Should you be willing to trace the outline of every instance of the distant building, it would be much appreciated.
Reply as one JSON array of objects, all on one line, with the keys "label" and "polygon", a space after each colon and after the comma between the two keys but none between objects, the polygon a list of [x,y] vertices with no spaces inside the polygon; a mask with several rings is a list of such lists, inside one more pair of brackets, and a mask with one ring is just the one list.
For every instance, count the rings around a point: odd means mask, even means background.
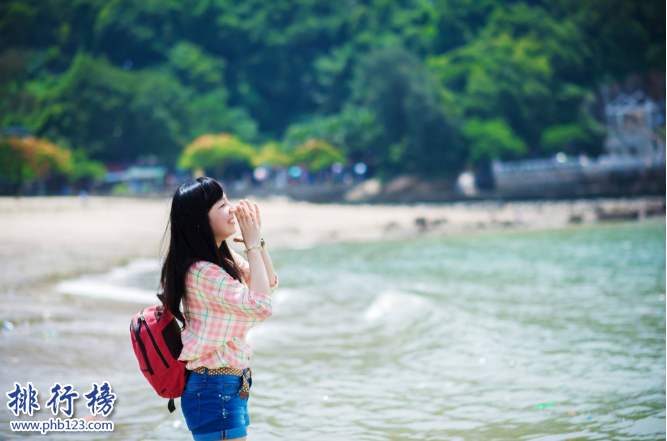
[{"label": "distant building", "polygon": [[665,157],[665,139],[658,131],[658,127],[665,125],[665,118],[656,102],[645,95],[643,91],[639,90],[630,95],[621,93],[605,107],[607,138],[605,142],[605,149],[609,155],[631,157]]},{"label": "distant building", "polygon": [[511,161],[494,160],[492,167],[497,196],[512,197],[568,197],[602,195],[647,194],[665,194],[665,138],[659,129],[665,127],[665,116],[658,105],[641,91],[637,91],[630,95],[621,93],[605,107],[607,134],[605,142],[605,153],[597,158],[589,158],[584,155],[569,157],[562,153],[546,158]]},{"label": "distant building", "polygon": [[[117,189],[122,188],[126,189],[128,194],[135,195],[145,194],[163,191],[165,180],[165,176],[167,173],[167,168],[163,166],[131,166],[121,170],[112,170],[116,167],[110,167],[111,169],[106,175],[100,189],[102,193],[107,192],[114,192],[114,187]],[[124,184],[126,187],[116,187],[120,184]],[[120,194],[120,190],[115,190],[116,193]]]},{"label": "distant building", "polygon": [[569,157],[562,152],[549,158],[542,158],[511,161],[494,160],[492,166],[495,183],[496,194],[500,196],[515,197],[560,197],[570,195],[583,196],[582,192],[585,179],[584,168],[589,161],[587,156]]}]

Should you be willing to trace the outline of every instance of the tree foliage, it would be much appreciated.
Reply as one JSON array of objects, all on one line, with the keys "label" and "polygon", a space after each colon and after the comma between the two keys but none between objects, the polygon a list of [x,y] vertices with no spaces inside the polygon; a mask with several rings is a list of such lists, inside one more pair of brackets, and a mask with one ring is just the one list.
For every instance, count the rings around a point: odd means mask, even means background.
[{"label": "tree foliage", "polygon": [[191,143],[187,145],[178,160],[178,165],[184,169],[202,169],[215,171],[215,175],[222,180],[225,167],[235,162],[250,163],[251,159],[255,155],[255,150],[252,146],[241,141],[237,136],[227,133],[221,133],[217,135],[206,134],[200,136]]},{"label": "tree foliage", "polygon": [[187,144],[202,135],[225,132],[237,136],[240,143],[262,146],[275,142],[266,152],[269,162],[278,164],[311,138],[334,145],[349,161],[366,161],[385,177],[407,172],[431,176],[454,174],[467,164],[476,164],[508,155],[533,157],[557,151],[600,153],[604,135],[596,90],[600,85],[657,70],[664,79],[665,53],[665,3],[655,0],[636,2],[624,0],[545,0],[500,2],[488,0],[371,0],[363,2],[195,0],[165,2],[117,0],[10,0],[0,3],[0,125],[25,125],[37,135],[64,147],[82,150],[96,161],[127,161],[148,153],[167,161],[176,161]]},{"label": "tree foliage", "polygon": [[297,147],[291,156],[292,160],[296,163],[303,163],[310,172],[316,173],[337,162],[344,163],[344,156],[332,145],[325,141],[317,139],[310,139],[303,144]]},{"label": "tree foliage", "polygon": [[56,145],[46,140],[30,136],[26,137],[11,136],[0,139],[0,168],[2,175],[6,177],[13,183],[20,183],[42,177],[50,173],[70,174],[73,169],[73,165],[71,151]]},{"label": "tree foliage", "polygon": [[21,186],[25,182],[57,176],[61,176],[74,185],[84,179],[102,179],[106,173],[106,168],[101,162],[89,159],[84,150],[73,150],[62,147],[45,139],[32,136],[22,137],[13,135],[11,136],[0,137],[0,177],[5,181],[15,186],[17,192],[21,192]]}]

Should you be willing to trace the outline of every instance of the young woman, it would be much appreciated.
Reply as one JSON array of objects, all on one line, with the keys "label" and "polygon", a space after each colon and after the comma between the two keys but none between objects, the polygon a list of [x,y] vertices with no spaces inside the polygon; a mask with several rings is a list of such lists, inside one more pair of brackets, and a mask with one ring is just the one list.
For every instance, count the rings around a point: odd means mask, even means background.
[{"label": "young woman", "polygon": [[[248,330],[272,315],[272,295],[278,284],[278,278],[261,235],[261,220],[258,206],[245,200],[234,206],[230,203],[218,182],[210,178],[202,177],[182,185],[173,195],[169,223],[165,236],[169,233],[170,243],[161,274],[162,302],[184,325],[182,332],[183,349],[178,360],[187,361],[186,368],[191,372],[181,399],[181,407],[188,427],[195,441],[234,440],[246,440],[247,427],[250,423],[247,407],[252,382],[250,360],[253,350],[245,340]],[[236,227],[237,221],[242,234],[236,241],[244,243],[248,261],[229,247],[226,240],[237,232]]]}]

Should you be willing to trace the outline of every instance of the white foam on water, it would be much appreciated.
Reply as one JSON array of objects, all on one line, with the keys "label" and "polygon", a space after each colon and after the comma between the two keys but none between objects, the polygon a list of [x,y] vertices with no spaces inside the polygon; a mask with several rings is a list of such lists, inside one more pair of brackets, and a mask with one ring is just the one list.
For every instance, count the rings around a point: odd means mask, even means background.
[{"label": "white foam on water", "polygon": [[392,320],[399,319],[408,319],[420,314],[425,314],[425,310],[430,309],[431,302],[424,298],[411,294],[396,292],[388,292],[379,295],[366,310],[363,315],[364,319],[371,322],[378,321],[384,319]]},{"label": "white foam on water", "polygon": [[101,284],[96,281],[86,281],[80,280],[66,281],[61,282],[54,288],[57,292],[94,298],[102,298],[111,300],[124,301],[151,305],[160,303],[154,293],[151,291],[127,287]]},{"label": "white foam on water", "polygon": [[93,298],[98,298],[152,305],[159,303],[155,290],[144,289],[131,286],[130,280],[135,277],[151,273],[159,274],[160,262],[156,259],[137,259],[124,266],[116,267],[105,273],[85,276],[74,279],[64,280],[53,286],[56,292]]}]

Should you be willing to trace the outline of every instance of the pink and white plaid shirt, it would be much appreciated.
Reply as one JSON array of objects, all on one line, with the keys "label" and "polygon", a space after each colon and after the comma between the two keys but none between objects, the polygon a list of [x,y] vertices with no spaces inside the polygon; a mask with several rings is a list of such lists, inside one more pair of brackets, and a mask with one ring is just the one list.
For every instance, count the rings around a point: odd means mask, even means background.
[{"label": "pink and white plaid shirt", "polygon": [[249,289],[250,274],[248,261],[231,249],[235,262],[242,268],[244,283],[240,282],[231,277],[224,269],[217,265],[203,260],[193,263],[188,270],[186,278],[186,294],[182,299],[184,316],[186,325],[181,334],[183,347],[179,360],[187,361],[186,368],[190,370],[203,366],[210,368],[229,366],[239,369],[243,369],[249,366],[253,349],[245,340],[249,330],[272,315],[272,295],[278,284],[277,273],[269,295]]}]

